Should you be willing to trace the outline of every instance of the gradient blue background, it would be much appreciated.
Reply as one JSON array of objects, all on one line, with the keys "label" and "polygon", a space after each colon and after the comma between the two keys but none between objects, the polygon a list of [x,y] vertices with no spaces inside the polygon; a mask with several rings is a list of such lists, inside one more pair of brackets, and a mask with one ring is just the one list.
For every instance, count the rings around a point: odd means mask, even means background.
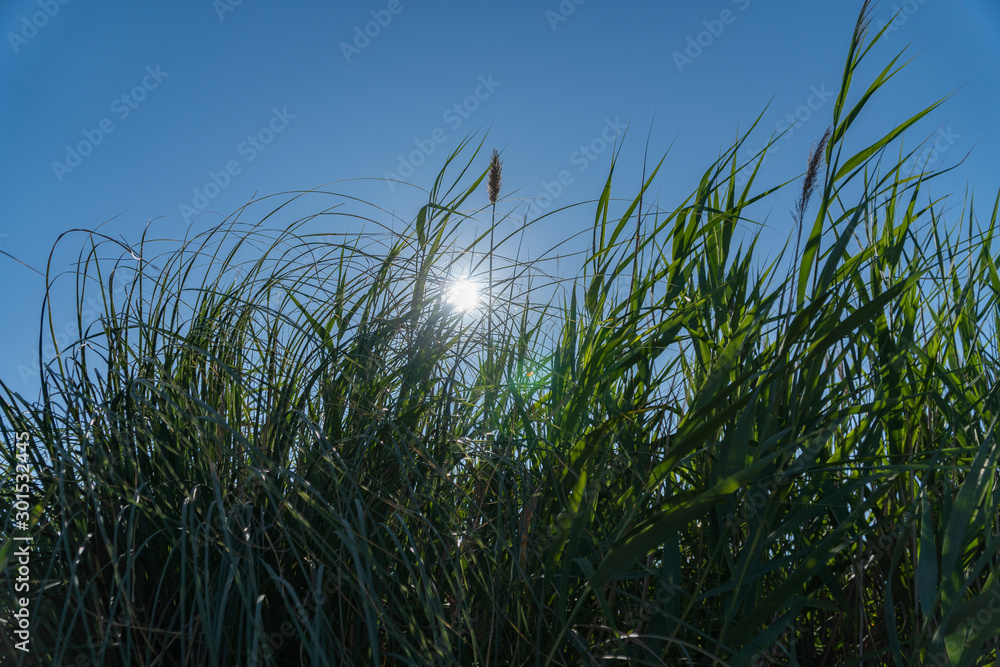
[{"label": "gradient blue background", "polygon": [[[796,0],[715,0],[699,2],[562,2],[574,12],[554,23],[559,0],[480,3],[449,1],[399,0],[397,11],[360,52],[345,55],[344,48],[390,1],[332,3],[188,0],[168,3],[89,3],[82,0],[9,0],[0,6],[0,155],[0,249],[43,273],[56,237],[70,228],[94,228],[112,218],[102,231],[135,243],[150,220],[155,238],[183,237],[190,229],[181,210],[231,160],[241,167],[192,227],[204,230],[256,195],[308,189],[344,179],[383,178],[431,136],[446,137],[406,181],[429,189],[446,155],[469,133],[490,131],[485,148],[503,148],[505,210],[521,213],[565,169],[574,176],[555,203],[560,206],[597,197],[610,164],[611,149],[582,164],[579,148],[600,136],[608,118],[631,123],[617,178],[619,197],[634,193],[641,175],[645,137],[651,127],[650,158],[657,159],[673,144],[653,193],[667,210],[694,186],[705,168],[767,106],[761,129],[747,144],[757,150],[787,114],[795,114],[815,89],[836,92],[860,2],[803,2]],[[916,57],[861,118],[854,137],[873,139],[933,101],[955,91],[955,96],[908,136],[909,148],[942,129],[954,140],[932,166],[965,163],[933,186],[937,195],[955,192],[959,206],[967,187],[976,186],[983,204],[990,204],[997,187],[1000,8],[986,0],[913,0],[875,5],[874,26],[882,26],[905,4],[908,8],[869,59],[864,84],[901,49]],[[12,388],[30,394],[37,392],[37,335],[45,280],[9,257],[0,256],[1,312],[14,316],[0,327],[0,375]],[[830,122],[831,98],[790,134],[769,161],[762,182],[775,183],[801,174],[808,150]],[[410,219],[426,197],[412,188],[390,188],[384,181],[358,181],[335,186]],[[532,257],[591,223],[593,208],[582,207],[526,239]],[[58,177],[52,166],[107,117],[115,127],[76,168]],[[733,20],[680,72],[673,57],[727,9]],[[780,202],[761,214],[767,242],[778,248],[789,236],[791,202]],[[269,125],[275,108],[295,116],[251,162],[242,142]],[[117,99],[142,83],[149,67],[168,73],[124,119]],[[499,83],[458,126],[452,107],[475,93],[481,77]],[[54,257],[54,272],[70,270],[84,236],[64,238]],[[62,301],[56,303],[56,329],[74,323],[73,311]],[[52,15],[35,32],[24,26],[46,7]]]}]

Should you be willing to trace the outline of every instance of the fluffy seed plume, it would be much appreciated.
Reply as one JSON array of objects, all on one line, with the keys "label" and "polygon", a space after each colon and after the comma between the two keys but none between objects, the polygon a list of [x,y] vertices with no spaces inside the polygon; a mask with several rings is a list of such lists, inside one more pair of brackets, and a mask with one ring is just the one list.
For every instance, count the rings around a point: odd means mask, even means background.
[{"label": "fluffy seed plume", "polygon": [[499,195],[501,184],[502,163],[499,158],[499,152],[494,148],[491,157],[491,162],[488,180],[488,190],[489,200],[491,204],[495,204]]},{"label": "fluffy seed plume", "polygon": [[855,27],[854,36],[854,48],[859,47],[863,41],[866,34],[871,23],[872,17],[872,13],[871,0],[865,0],[862,7]]},{"label": "fluffy seed plume", "polygon": [[800,223],[803,220],[805,211],[817,185],[817,179],[819,168],[823,161],[823,157],[826,145],[831,135],[831,129],[828,128],[818,143],[811,148],[807,162],[807,169],[800,198],[796,205],[796,209],[795,213]]}]

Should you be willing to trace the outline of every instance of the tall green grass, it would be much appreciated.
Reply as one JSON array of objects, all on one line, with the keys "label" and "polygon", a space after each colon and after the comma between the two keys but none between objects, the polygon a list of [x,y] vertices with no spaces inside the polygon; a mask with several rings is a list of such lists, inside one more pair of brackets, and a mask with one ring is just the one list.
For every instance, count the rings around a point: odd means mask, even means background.
[{"label": "tall green grass", "polygon": [[[853,76],[881,35],[869,35],[866,3],[852,39],[829,134],[803,162],[805,177],[771,189],[756,185],[762,155],[743,165],[739,142],[706,169],[696,190],[667,214],[642,203],[663,161],[619,214],[609,178],[593,210],[593,243],[576,276],[553,287],[544,262],[522,263],[480,249],[492,230],[464,246],[458,234],[489,210],[482,187],[489,170],[477,147],[465,143],[451,156],[407,231],[342,239],[308,232],[313,215],[277,233],[266,226],[282,210],[257,201],[230,220],[163,253],[146,237],[116,264],[132,284],[123,301],[108,289],[107,239],[92,234],[77,271],[79,304],[96,290],[105,304],[103,317],[45,369],[40,399],[29,400],[2,383],[4,440],[27,431],[32,470],[31,654],[15,650],[8,610],[2,646],[15,665],[592,665],[618,663],[657,665],[989,665],[997,662],[1000,608],[996,422],[1000,275],[994,253],[998,204],[983,222],[971,201],[959,218],[927,194],[932,173],[901,173],[909,155],[891,156],[894,140],[934,108],[934,104],[855,152],[855,120],[897,70],[895,60],[858,94]],[[760,206],[792,189],[802,238],[766,264],[754,240],[734,247],[734,237]],[[492,314],[461,312],[448,303],[449,282],[472,264],[480,276],[490,267]],[[8,529],[0,559],[2,609],[15,609],[17,565]],[[319,215],[336,215],[347,194],[302,193]],[[13,517],[14,449],[6,451],[3,515]],[[735,186],[740,168],[754,173],[744,187]]]}]

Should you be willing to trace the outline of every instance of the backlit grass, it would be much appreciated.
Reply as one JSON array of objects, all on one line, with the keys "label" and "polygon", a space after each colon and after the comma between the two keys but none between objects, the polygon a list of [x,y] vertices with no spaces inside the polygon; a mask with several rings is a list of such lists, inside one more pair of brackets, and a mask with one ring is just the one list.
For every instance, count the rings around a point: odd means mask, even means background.
[{"label": "backlit grass", "polygon": [[[595,203],[573,208],[593,215],[592,247],[575,274],[557,276],[545,260],[525,264],[488,252],[493,229],[463,246],[458,231],[495,213],[483,188],[493,163],[469,143],[453,153],[406,231],[341,238],[309,232],[312,216],[273,232],[281,206],[262,200],[179,246],[143,238],[116,263],[132,285],[122,300],[107,289],[115,243],[94,234],[80,256],[78,299],[97,293],[105,312],[45,369],[37,401],[2,385],[5,535],[0,567],[4,651],[18,664],[61,665],[688,665],[995,664],[1000,626],[997,398],[997,205],[947,210],[928,194],[934,174],[904,174],[894,140],[936,106],[921,111],[858,151],[854,121],[896,66],[859,88],[853,76],[879,35],[869,33],[864,9],[851,43],[829,133],[803,161],[803,173],[780,188],[764,188],[735,146],[707,168],[697,189],[668,213],[652,209],[640,191],[613,215],[612,175]],[[28,432],[33,505],[29,655],[15,649],[17,559],[13,557],[15,440]],[[799,202],[781,258],[766,263],[756,241],[734,246],[734,232],[752,223],[751,213],[788,190]],[[298,202],[330,216],[348,195],[308,192]],[[471,271],[484,292],[468,306],[455,303],[454,282]],[[736,187],[740,168],[755,176]]]}]

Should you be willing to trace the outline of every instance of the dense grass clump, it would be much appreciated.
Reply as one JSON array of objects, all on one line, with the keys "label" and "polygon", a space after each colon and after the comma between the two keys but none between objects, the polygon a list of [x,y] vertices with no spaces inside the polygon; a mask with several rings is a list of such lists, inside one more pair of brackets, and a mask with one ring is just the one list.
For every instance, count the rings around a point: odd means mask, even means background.
[{"label": "dense grass clump", "polygon": [[[30,654],[16,650],[15,620],[4,611],[3,650],[15,664],[94,665],[688,665],[995,664],[1000,630],[1000,524],[996,434],[1000,274],[991,248],[997,234],[997,205],[984,226],[970,206],[967,224],[947,232],[943,206],[925,195],[932,173],[904,174],[886,149],[931,106],[856,153],[847,149],[857,114],[894,72],[892,64],[851,104],[853,75],[872,46],[864,10],[854,34],[830,130],[803,161],[805,177],[778,189],[755,186],[761,156],[744,166],[736,145],[707,169],[696,191],[667,214],[642,204],[659,165],[623,211],[612,213],[611,175],[596,205],[592,245],[578,275],[553,285],[544,262],[520,263],[481,248],[493,230],[462,246],[458,230],[504,201],[481,187],[500,160],[467,177],[483,146],[455,151],[407,231],[343,239],[308,232],[309,218],[283,230],[240,223],[267,202],[254,203],[227,222],[165,253],[147,238],[114,266],[131,284],[123,301],[108,289],[107,241],[95,234],[80,259],[78,299],[99,292],[105,313],[45,369],[40,400],[27,400],[2,383],[2,426],[7,444],[27,432],[31,528],[14,531],[14,494],[2,496],[5,536],[0,558],[0,596],[5,611],[17,608],[15,534],[30,534]],[[794,187],[796,230],[778,261],[763,263],[755,241],[734,247],[734,234],[760,205]],[[470,268],[492,287],[477,309],[466,313],[448,299],[453,279]],[[298,203],[325,199],[317,214],[333,215],[345,196],[310,191]],[[14,488],[18,451],[11,446],[3,463],[5,492]],[[472,154],[456,179],[448,170],[468,150]],[[754,174],[737,188],[741,168]]]}]

